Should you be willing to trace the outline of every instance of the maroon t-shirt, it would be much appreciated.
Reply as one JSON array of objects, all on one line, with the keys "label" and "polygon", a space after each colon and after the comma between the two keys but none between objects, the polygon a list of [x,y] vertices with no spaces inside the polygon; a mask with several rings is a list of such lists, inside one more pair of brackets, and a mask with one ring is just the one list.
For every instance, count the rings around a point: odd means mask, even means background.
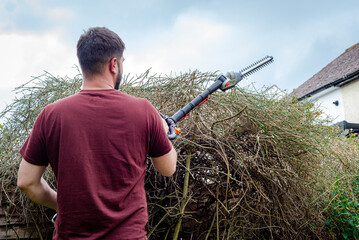
[{"label": "maroon t-shirt", "polygon": [[163,128],[161,118],[156,110],[147,100],[133,97],[112,89],[107,90],[83,90],[76,94],[46,106],[39,115],[28,138],[19,152],[27,162],[37,165],[46,166],[50,164],[56,176],[57,186],[58,215],[55,224],[54,239],[146,239],[145,226],[148,220],[146,199],[144,185],[146,162],[146,155],[153,157],[159,157],[169,152],[172,146]]}]

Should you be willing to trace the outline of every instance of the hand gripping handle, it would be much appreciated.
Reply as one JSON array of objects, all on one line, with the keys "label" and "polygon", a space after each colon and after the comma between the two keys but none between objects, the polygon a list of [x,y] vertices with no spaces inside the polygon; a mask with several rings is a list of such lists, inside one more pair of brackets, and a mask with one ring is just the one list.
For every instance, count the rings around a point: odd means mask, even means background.
[{"label": "hand gripping handle", "polygon": [[168,119],[165,119],[169,127],[169,132],[168,136],[169,140],[174,140],[176,138],[179,131],[177,127],[176,126],[175,122],[170,118],[166,118]]},{"label": "hand gripping handle", "polygon": [[166,122],[168,124],[169,130],[168,136],[169,140],[174,140],[177,136],[177,135],[180,131],[180,129],[176,127],[176,125],[175,121],[171,118],[167,116],[166,116],[159,112],[160,115]]}]

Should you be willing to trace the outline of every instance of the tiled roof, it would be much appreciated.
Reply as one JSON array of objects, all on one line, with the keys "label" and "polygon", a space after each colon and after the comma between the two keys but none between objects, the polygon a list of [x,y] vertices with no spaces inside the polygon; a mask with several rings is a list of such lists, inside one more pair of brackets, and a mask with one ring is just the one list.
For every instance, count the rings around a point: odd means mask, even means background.
[{"label": "tiled roof", "polygon": [[339,79],[344,76],[353,72],[359,69],[359,43],[358,43],[347,49],[345,52],[335,59],[312,77],[290,93],[291,96],[302,97],[318,89]]}]

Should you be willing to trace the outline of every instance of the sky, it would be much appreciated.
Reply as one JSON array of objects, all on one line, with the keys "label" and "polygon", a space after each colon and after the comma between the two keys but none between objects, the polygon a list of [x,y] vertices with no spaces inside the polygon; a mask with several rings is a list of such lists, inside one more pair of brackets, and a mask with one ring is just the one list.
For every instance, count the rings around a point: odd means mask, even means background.
[{"label": "sky", "polygon": [[124,68],[124,74],[137,75],[151,68],[151,73],[176,75],[193,70],[215,72],[239,71],[248,65],[268,55],[274,57],[274,62],[241,82],[241,86],[251,85],[261,89],[275,85],[288,93],[307,80],[350,47],[359,42],[359,0],[303,0],[299,1],[279,0],[184,0],[180,1],[162,0],[89,0],[85,1],[65,0],[0,0],[0,111],[14,99],[14,88],[23,84],[47,71],[56,76],[71,77],[77,74],[76,44],[79,37],[88,28],[96,26],[104,26],[116,32],[126,44]]}]

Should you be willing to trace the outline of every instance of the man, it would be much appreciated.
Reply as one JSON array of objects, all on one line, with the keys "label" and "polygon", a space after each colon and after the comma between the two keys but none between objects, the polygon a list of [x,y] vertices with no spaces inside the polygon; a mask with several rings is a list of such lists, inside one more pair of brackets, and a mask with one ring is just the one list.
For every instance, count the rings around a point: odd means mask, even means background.
[{"label": "man", "polygon": [[[83,75],[83,86],[79,93],[46,106],[37,118],[30,134],[20,151],[23,158],[18,171],[18,186],[31,200],[58,211],[53,238],[58,239],[146,239],[145,226],[148,220],[144,183],[147,153],[151,158],[154,166],[163,176],[171,176],[176,169],[177,154],[167,136],[168,126],[150,103],[146,100],[133,97],[117,91],[122,76],[124,43],[117,34],[105,28],[90,28],[81,36],[77,44],[77,54]],[[50,188],[42,176],[49,163],[56,177],[57,192]]]}]

